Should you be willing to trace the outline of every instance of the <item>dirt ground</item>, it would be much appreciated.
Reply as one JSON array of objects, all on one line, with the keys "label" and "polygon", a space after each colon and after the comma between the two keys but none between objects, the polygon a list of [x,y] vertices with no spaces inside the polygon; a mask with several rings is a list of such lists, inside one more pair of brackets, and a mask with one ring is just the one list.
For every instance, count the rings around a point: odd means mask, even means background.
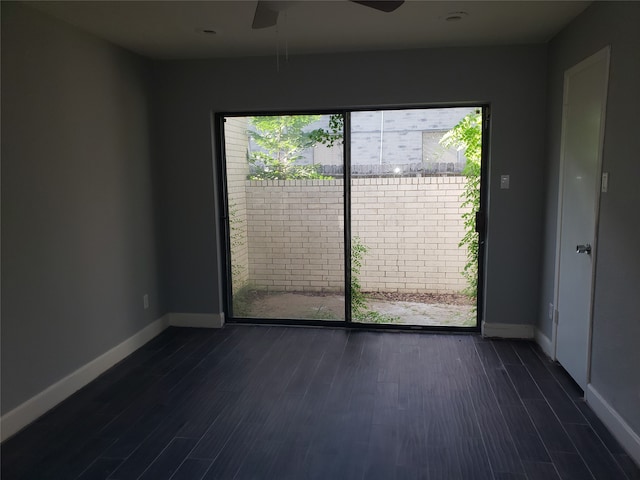
[{"label": "dirt ground", "polygon": [[[476,321],[474,306],[468,298],[462,295],[424,294],[369,293],[367,297],[367,305],[369,309],[392,320],[390,323],[401,325],[442,326],[474,326]],[[247,317],[264,318],[331,320],[344,320],[345,301],[343,296],[330,294],[276,293],[254,292],[247,299],[243,309]]]}]

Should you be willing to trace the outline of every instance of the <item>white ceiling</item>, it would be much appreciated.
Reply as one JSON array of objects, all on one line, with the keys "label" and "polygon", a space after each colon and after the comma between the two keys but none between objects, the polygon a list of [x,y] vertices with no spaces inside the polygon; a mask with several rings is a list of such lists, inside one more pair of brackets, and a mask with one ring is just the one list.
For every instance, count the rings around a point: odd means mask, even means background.
[{"label": "white ceiling", "polygon": [[[273,55],[278,47],[281,53],[297,54],[389,50],[441,47],[531,44],[547,42],[592,2],[584,1],[426,1],[408,0],[393,13],[384,13],[347,0],[277,2],[281,10],[277,27],[255,30],[251,28],[257,1],[52,1],[28,3],[40,10],[116,44],[145,56],[158,59],[185,59]],[[462,21],[446,21],[449,12],[467,12]],[[203,34],[202,29],[216,30],[216,34]]]}]

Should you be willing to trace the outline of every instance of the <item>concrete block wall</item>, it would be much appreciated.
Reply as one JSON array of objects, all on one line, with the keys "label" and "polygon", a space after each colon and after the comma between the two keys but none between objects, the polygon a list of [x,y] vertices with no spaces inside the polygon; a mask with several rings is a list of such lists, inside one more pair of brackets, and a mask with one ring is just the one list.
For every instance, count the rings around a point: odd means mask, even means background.
[{"label": "concrete block wall", "polygon": [[[478,109],[473,107],[450,108],[362,111],[351,113],[351,168],[361,165],[371,165],[390,166],[423,163],[425,169],[433,170],[438,163],[454,163],[462,169],[465,163],[463,152],[458,152],[454,149],[446,149],[438,144],[444,133],[454,127],[464,116]],[[328,147],[318,143],[311,149],[304,151],[298,164],[314,164],[326,166],[338,166],[343,164],[342,146]],[[322,115],[319,120],[308,126],[309,130],[319,128],[328,128],[330,115]]]},{"label": "concrete block wall", "polygon": [[[441,177],[371,178],[352,180],[352,235],[357,236],[368,249],[361,272],[360,281],[364,291],[455,293],[465,288],[466,284],[461,272],[466,262],[466,251],[457,246],[464,233],[460,204],[465,178],[460,176]],[[344,230],[343,219],[342,180],[294,180],[290,181],[246,181],[248,264],[249,279],[252,285],[275,291],[299,291],[326,292],[341,291],[343,287],[343,246]]]}]

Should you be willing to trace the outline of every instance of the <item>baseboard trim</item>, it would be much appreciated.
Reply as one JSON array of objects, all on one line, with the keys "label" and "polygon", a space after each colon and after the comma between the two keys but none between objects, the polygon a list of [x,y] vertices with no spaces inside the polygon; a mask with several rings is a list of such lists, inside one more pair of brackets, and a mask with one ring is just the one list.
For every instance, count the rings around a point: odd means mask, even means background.
[{"label": "baseboard trim", "polygon": [[610,431],[636,463],[640,465],[640,437],[609,403],[605,400],[592,384],[588,384],[586,394],[586,402]]},{"label": "baseboard trim", "polygon": [[536,342],[542,350],[550,359],[554,360],[553,349],[553,345],[549,337],[545,335],[542,331],[535,327],[534,332],[534,338]]},{"label": "baseboard trim", "polygon": [[169,325],[179,327],[204,328],[222,328],[224,325],[224,313],[215,314],[179,313],[172,312],[172,313],[167,314]]},{"label": "baseboard trim", "polygon": [[124,341],[47,388],[4,415],[0,419],[0,441],[4,441],[25,427],[77,391],[92,381],[104,372],[139,348],[166,329],[169,325],[168,319],[163,316]]},{"label": "baseboard trim", "polygon": [[486,322],[482,322],[482,336],[490,338],[503,338],[526,339],[534,339],[534,328],[532,325],[516,324],[510,324],[490,323]]}]

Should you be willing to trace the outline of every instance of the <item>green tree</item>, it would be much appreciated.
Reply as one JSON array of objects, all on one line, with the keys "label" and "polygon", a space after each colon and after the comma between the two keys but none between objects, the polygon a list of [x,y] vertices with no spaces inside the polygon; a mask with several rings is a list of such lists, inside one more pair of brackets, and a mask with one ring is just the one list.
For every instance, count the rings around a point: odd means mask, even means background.
[{"label": "green tree", "polygon": [[344,130],[344,116],[341,114],[331,114],[329,120],[328,130],[321,129],[317,129],[311,132],[314,140],[327,146],[332,147],[339,144],[342,145],[344,136],[343,134]]},{"label": "green tree", "polygon": [[456,148],[465,152],[466,162],[463,173],[467,181],[462,196],[463,200],[461,206],[467,210],[462,216],[465,228],[465,234],[460,242],[458,247],[467,247],[467,260],[462,273],[469,284],[465,292],[468,296],[475,298],[477,294],[478,270],[478,234],[475,230],[475,213],[480,209],[480,182],[482,147],[482,114],[477,111],[467,115],[440,139],[440,144],[447,148]]},{"label": "green tree", "polygon": [[249,131],[249,135],[262,150],[248,153],[248,161],[253,168],[248,178],[254,180],[263,180],[276,179],[280,180],[297,179],[329,179],[321,174],[319,165],[299,165],[295,163],[302,157],[302,152],[320,143],[328,144],[335,140],[331,133],[322,129],[306,131],[306,127],[320,119],[320,115],[282,115],[280,116],[263,116],[251,117],[250,121],[255,130]]}]

